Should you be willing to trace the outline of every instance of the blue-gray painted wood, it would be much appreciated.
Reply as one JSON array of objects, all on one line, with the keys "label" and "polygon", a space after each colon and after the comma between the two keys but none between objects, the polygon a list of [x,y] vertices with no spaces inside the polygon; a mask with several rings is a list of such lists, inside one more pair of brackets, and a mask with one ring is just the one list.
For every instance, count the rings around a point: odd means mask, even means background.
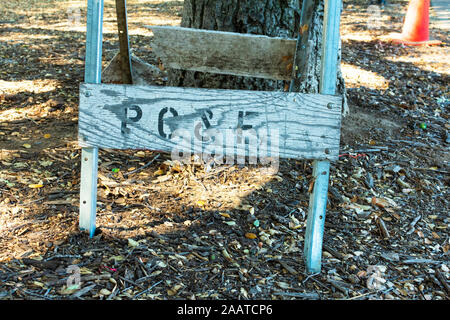
[{"label": "blue-gray painted wood", "polygon": [[[342,98],[338,96],[314,94],[236,90],[231,90],[104,84],[81,84],[80,89],[79,126],[79,142],[81,146],[92,146],[114,149],[143,149],[173,151],[178,150],[188,154],[221,154],[229,158],[245,156],[251,150],[259,156],[266,157],[267,138],[271,141],[271,157],[305,159],[323,159],[338,160]],[[258,143],[242,143],[242,136],[256,139]]]},{"label": "blue-gray painted wood", "polygon": [[[322,248],[327,199],[330,165],[330,161],[314,161],[313,168],[314,187],[310,199],[305,238],[304,253],[305,257],[306,269],[308,273],[319,273],[321,270]],[[340,38],[339,33],[341,6],[341,0],[325,0],[324,17],[323,44],[320,90],[320,94],[335,94],[336,88],[337,64],[338,51]]]},{"label": "blue-gray painted wood", "polygon": [[[80,229],[88,231],[90,238],[94,236],[95,231],[97,188],[98,152],[97,147],[82,148],[81,165],[80,198],[80,208],[79,225]],[[85,83],[101,83],[102,55],[102,42],[103,16],[104,0],[88,0],[86,43]]]}]

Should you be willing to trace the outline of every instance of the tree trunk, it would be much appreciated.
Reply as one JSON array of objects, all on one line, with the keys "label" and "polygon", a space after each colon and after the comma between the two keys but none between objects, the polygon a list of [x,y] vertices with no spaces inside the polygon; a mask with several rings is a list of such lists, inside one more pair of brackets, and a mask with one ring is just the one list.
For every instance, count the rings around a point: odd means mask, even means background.
[{"label": "tree trunk", "polygon": [[[302,1],[309,1],[311,10],[306,11],[302,21],[307,21],[308,27],[302,29],[308,36],[305,46],[297,48],[296,71],[296,78],[292,83],[291,92],[319,93],[320,66],[321,56],[324,0],[185,0],[181,27],[265,35],[273,37],[280,37],[296,39],[300,28],[300,17],[302,5]],[[211,88],[257,90],[285,90],[290,86],[287,82],[256,78],[222,75],[192,71],[169,70],[169,85],[174,86]],[[345,97],[345,86],[339,68],[337,83],[337,91]],[[340,65],[340,53],[337,61]]]}]

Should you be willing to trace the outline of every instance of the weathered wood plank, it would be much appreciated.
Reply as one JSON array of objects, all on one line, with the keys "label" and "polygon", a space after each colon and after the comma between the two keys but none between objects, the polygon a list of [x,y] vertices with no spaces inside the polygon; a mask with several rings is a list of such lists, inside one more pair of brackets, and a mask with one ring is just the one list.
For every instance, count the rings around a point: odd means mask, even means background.
[{"label": "weathered wood plank", "polygon": [[256,35],[176,27],[156,26],[146,26],[154,32],[152,44],[153,50],[166,66],[175,69],[179,69],[224,74],[265,78],[280,80],[291,80],[293,60],[297,40]]},{"label": "weathered wood plank", "polygon": [[79,142],[81,146],[94,146],[115,149],[145,149],[170,151],[177,150],[196,153],[211,153],[242,156],[266,156],[303,159],[325,159],[334,160],[338,159],[341,115],[341,97],[329,95],[233,90],[225,90],[167,87],[145,86],[82,84],[80,88],[79,133]]}]

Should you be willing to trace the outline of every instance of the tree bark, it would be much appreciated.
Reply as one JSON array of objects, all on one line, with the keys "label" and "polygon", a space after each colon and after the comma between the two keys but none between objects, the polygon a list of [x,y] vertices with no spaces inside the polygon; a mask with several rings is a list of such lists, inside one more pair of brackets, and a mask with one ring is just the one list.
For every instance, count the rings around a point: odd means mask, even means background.
[{"label": "tree bark", "polygon": [[[280,37],[296,39],[300,30],[308,35],[306,46],[300,46],[297,50],[296,56],[300,57],[295,62],[299,62],[295,79],[292,83],[290,89],[295,92],[318,93],[319,89],[323,20],[324,0],[185,0],[181,27],[265,35],[273,37]],[[287,82],[256,78],[222,75],[192,71],[176,70],[168,70],[169,85],[174,86],[211,88],[257,90],[287,90],[291,84]],[[305,13],[308,19],[302,21],[308,21],[308,27],[301,29],[300,20],[302,1],[310,1],[312,9]],[[344,96],[344,109],[346,109],[345,86],[339,67],[337,83],[337,92]],[[340,64],[340,53],[337,62]]]}]

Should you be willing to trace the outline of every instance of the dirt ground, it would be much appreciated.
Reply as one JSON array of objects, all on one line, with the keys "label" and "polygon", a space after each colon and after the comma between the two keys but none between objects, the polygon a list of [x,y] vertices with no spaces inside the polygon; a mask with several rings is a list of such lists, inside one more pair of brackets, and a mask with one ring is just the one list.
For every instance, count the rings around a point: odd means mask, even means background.
[{"label": "dirt ground", "polygon": [[[277,175],[265,175],[255,166],[206,166],[199,164],[180,166],[167,155],[145,150],[116,151],[100,150],[97,223],[98,233],[93,239],[78,231],[78,211],[81,150],[77,142],[78,88],[84,77],[85,1],[10,1],[0,4],[0,263],[0,299],[329,299],[350,299],[447,300],[449,296],[449,128],[449,60],[448,31],[431,24],[430,35],[444,42],[441,46],[409,47],[384,42],[383,35],[401,30],[406,1],[389,1],[369,27],[368,2],[345,0],[341,26],[342,44],[342,70],[346,81],[350,113],[343,121],[340,158],[332,166],[325,230],[322,273],[306,275],[303,259],[303,246],[312,170],[310,161],[282,160]],[[135,54],[150,63],[157,63],[151,51],[150,33],[143,25],[176,25],[180,23],[183,1],[129,1],[128,8],[131,45]],[[103,60],[106,65],[118,48],[115,19],[114,1],[106,1]],[[81,285],[70,285],[71,265],[81,273]]]}]

